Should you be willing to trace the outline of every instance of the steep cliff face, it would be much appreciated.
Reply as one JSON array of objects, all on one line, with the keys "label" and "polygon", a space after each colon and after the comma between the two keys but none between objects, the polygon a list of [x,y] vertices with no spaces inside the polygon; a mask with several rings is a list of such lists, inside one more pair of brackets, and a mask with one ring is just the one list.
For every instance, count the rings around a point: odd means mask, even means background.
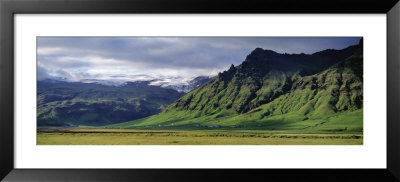
[{"label": "steep cliff face", "polygon": [[338,112],[349,111],[354,111],[362,108],[363,104],[363,97],[362,56],[358,55],[354,55],[349,58],[320,73],[308,76],[301,77],[294,79],[290,90],[271,102],[270,102],[264,106],[264,116],[277,115],[293,112],[297,112],[303,115],[308,116],[308,115],[326,117]]}]

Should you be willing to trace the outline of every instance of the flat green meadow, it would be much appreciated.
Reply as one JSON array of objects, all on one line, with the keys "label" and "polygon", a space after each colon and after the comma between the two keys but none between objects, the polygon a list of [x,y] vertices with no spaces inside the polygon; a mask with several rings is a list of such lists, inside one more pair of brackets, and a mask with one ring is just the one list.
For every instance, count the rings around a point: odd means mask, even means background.
[{"label": "flat green meadow", "polygon": [[363,138],[362,134],[309,134],[287,133],[281,133],[278,131],[271,132],[265,131],[256,131],[236,130],[232,131],[220,130],[187,131],[177,130],[150,130],[128,129],[110,129],[88,128],[64,128],[60,129],[54,129],[43,131],[38,131],[37,136],[37,145],[363,145]]}]

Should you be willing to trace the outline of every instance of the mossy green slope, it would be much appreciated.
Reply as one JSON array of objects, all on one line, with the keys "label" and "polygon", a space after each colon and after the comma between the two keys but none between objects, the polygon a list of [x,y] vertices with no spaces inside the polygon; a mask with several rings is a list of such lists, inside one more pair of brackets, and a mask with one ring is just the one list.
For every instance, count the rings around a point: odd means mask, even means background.
[{"label": "mossy green slope", "polygon": [[363,99],[362,68],[363,64],[362,51],[362,41],[360,44],[340,51],[331,50],[310,55],[280,55],[276,53],[257,49],[250,54],[242,64],[236,67],[232,66],[229,70],[219,74],[213,81],[185,95],[169,106],[162,112],[156,115],[142,119],[108,126],[114,128],[151,127],[194,129],[205,129],[209,126],[219,125],[223,128],[238,129],[267,130],[305,132],[362,132],[362,115]]}]

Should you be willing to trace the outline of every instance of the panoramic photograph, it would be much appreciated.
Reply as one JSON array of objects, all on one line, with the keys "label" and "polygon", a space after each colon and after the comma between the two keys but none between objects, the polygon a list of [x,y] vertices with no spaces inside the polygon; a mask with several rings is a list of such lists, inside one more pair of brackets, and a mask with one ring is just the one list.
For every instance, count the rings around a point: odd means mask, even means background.
[{"label": "panoramic photograph", "polygon": [[363,37],[161,37],[157,36],[137,37],[44,37],[37,37],[37,145],[363,145]]}]

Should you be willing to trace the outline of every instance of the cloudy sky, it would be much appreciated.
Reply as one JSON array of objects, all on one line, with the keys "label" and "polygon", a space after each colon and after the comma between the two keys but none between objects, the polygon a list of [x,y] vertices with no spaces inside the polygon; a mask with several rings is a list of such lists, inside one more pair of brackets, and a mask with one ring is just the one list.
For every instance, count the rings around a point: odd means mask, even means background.
[{"label": "cloudy sky", "polygon": [[231,64],[239,65],[251,51],[258,47],[273,50],[279,53],[304,53],[309,54],[326,49],[341,49],[358,43],[361,37],[262,37],[145,37],[37,37],[37,70],[38,80],[49,78],[63,78],[70,81],[81,81],[90,79],[114,81],[118,83],[128,81],[158,79],[169,82],[178,83],[184,83],[193,78],[200,75],[213,76],[224,70],[228,69]]}]

